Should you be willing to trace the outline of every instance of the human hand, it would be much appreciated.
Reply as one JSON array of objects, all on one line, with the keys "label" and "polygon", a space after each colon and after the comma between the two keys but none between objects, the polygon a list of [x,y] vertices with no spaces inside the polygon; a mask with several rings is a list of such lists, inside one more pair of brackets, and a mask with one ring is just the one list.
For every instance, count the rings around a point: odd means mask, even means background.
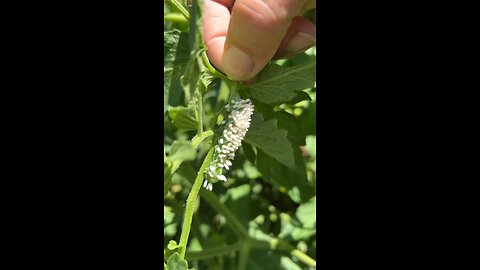
[{"label": "human hand", "polygon": [[307,19],[299,16],[306,11],[316,7],[316,0],[205,0],[203,15],[203,34],[204,42],[207,48],[207,55],[214,66],[235,80],[242,81],[248,81],[255,77],[268,63],[273,57],[278,58],[296,53],[315,44],[316,40],[316,26]]}]

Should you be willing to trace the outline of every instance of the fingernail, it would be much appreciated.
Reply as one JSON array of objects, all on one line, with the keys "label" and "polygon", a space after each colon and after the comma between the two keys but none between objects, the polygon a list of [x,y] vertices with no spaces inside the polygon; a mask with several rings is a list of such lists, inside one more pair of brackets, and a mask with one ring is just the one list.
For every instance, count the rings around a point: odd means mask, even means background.
[{"label": "fingernail", "polygon": [[233,79],[237,80],[242,79],[252,71],[254,63],[251,57],[246,53],[235,46],[232,45],[227,51],[224,57],[224,65],[226,73]]},{"label": "fingernail", "polygon": [[293,53],[307,48],[311,46],[316,42],[316,38],[310,35],[303,32],[298,32],[293,36],[285,46],[285,51],[289,53]]}]

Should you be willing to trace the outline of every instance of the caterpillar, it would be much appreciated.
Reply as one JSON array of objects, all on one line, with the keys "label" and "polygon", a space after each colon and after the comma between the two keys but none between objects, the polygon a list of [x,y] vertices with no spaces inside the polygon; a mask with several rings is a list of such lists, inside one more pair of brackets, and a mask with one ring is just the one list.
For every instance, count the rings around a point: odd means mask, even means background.
[{"label": "caterpillar", "polygon": [[212,192],[213,184],[219,181],[227,182],[227,178],[223,175],[223,170],[229,170],[235,157],[235,153],[241,145],[242,142],[250,126],[251,117],[254,111],[254,107],[249,98],[245,100],[242,99],[238,100],[233,100],[224,106],[229,115],[220,124],[223,129],[222,133],[215,146],[212,161],[205,171],[205,180],[202,186]]}]

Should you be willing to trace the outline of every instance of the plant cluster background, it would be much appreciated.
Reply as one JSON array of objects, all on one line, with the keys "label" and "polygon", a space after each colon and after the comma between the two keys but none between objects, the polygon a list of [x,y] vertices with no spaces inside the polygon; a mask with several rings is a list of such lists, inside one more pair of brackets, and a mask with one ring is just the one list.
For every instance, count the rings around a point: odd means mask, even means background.
[{"label": "plant cluster background", "polygon": [[[291,270],[316,269],[316,74],[316,46],[287,60],[278,60],[270,63],[253,84],[240,84],[230,80],[211,66],[206,56],[201,35],[201,11],[202,1],[188,1],[164,0],[164,138],[164,269],[230,269],[234,270],[279,269]],[[218,124],[226,117],[223,107],[233,98],[251,99],[255,108],[250,128],[229,170],[225,174],[227,181],[215,183],[212,192],[199,186],[197,181],[203,182],[202,171],[221,131]],[[315,23],[315,13],[305,15]]]}]

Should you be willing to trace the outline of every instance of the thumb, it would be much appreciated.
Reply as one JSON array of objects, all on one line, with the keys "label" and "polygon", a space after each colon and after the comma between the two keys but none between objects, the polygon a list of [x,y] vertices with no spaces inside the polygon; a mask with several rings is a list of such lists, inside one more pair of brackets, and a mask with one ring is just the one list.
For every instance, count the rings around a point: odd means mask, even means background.
[{"label": "thumb", "polygon": [[223,64],[225,73],[235,80],[243,81],[251,79],[257,75],[267,64],[274,56],[288,30],[293,18],[300,13],[307,3],[307,0],[236,0],[232,9],[228,32],[225,43],[224,50]]}]

